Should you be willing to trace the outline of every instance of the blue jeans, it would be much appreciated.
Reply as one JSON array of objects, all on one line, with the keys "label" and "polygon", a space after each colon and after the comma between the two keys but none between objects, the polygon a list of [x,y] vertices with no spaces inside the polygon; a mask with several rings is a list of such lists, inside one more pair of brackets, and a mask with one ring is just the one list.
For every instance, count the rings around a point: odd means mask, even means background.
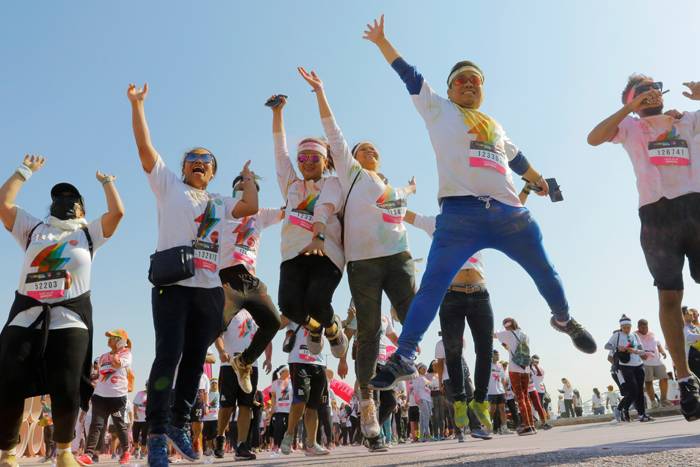
[{"label": "blue jeans", "polygon": [[561,322],[569,320],[568,305],[560,278],[547,256],[542,244],[542,235],[539,227],[526,208],[513,207],[491,199],[464,196],[443,198],[442,211],[436,221],[436,228],[421,285],[409,309],[399,341],[398,355],[412,359],[415,355],[415,349],[434,318],[450,283],[467,259],[480,250],[488,248],[499,250],[520,264],[532,278],[541,294],[547,302],[554,317]]}]

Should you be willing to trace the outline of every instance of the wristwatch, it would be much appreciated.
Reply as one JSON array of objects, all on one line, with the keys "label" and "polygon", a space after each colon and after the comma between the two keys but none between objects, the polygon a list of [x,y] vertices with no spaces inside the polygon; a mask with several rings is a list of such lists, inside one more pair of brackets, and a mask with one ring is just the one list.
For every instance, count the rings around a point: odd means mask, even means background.
[{"label": "wristwatch", "polygon": [[314,236],[314,239],[318,239],[322,241],[325,241],[326,239],[325,235],[323,233],[319,233]]}]

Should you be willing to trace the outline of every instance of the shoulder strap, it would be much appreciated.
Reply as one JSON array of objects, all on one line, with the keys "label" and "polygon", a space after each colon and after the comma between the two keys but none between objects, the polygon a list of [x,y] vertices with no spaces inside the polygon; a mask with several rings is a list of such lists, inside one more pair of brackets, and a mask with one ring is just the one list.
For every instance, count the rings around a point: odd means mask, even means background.
[{"label": "shoulder strap", "polygon": [[25,251],[27,250],[31,242],[33,234],[38,227],[43,224],[43,222],[39,222],[41,223],[36,224],[30,231],[28,235],[27,240],[25,246]]},{"label": "shoulder strap", "polygon": [[84,233],[86,237],[91,258],[92,259],[94,253],[93,248],[93,242],[87,226],[85,226],[80,229],[84,232]]},{"label": "shoulder strap", "polygon": [[364,169],[360,168],[357,173],[349,189],[343,205],[342,211],[338,217],[341,227],[341,240],[344,246],[345,243],[344,234],[345,231],[344,226],[344,217],[347,204],[351,193],[358,179]]}]

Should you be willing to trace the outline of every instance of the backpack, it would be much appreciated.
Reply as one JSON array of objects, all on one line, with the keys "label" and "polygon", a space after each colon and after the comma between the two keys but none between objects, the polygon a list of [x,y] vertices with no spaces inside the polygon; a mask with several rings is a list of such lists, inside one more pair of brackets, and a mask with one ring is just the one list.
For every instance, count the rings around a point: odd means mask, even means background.
[{"label": "backpack", "polygon": [[526,341],[521,341],[515,332],[511,331],[515,337],[518,343],[514,352],[512,350],[511,353],[512,357],[511,361],[521,367],[526,368],[530,365],[531,361],[530,352],[529,347]]}]

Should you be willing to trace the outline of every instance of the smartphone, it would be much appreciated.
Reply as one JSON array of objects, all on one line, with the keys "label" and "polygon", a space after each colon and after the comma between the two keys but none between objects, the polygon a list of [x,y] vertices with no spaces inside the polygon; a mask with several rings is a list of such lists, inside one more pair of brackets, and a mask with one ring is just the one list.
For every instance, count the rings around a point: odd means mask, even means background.
[{"label": "smartphone", "polygon": [[281,102],[281,98],[285,98],[285,99],[289,96],[283,95],[278,95],[274,97],[269,99],[265,102],[265,106],[267,106],[273,108],[277,107]]}]

